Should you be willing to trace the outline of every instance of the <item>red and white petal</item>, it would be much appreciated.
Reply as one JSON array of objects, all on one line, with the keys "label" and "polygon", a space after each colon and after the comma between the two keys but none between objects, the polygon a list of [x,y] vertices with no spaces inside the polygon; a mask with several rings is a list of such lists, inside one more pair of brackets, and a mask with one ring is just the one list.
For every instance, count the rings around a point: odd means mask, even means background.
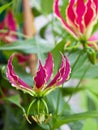
[{"label": "red and white petal", "polygon": [[98,0],[93,0],[95,4],[96,8],[96,12],[98,16]]},{"label": "red and white petal", "polygon": [[11,10],[9,10],[6,16],[4,22],[5,20],[5,25],[9,30],[16,31],[17,29],[16,21],[15,20]]},{"label": "red and white petal", "polygon": [[56,15],[60,20],[63,24],[66,30],[67,31],[74,37],[77,39],[77,36],[73,29],[69,26],[61,15],[60,13],[59,6],[59,0],[54,0],[54,12]]},{"label": "red and white petal", "polygon": [[84,18],[84,15],[86,10],[86,6],[85,5],[84,0],[77,0],[76,13],[76,23],[79,28],[79,30],[82,34],[84,31],[84,20],[83,22]]},{"label": "red and white petal", "polygon": [[45,63],[44,67],[46,70],[47,75],[46,80],[47,83],[50,78],[52,74],[53,70],[53,59],[51,53],[48,53],[48,56]]},{"label": "red and white petal", "polygon": [[10,83],[16,88],[21,90],[30,94],[32,94],[32,90],[33,92],[32,88],[23,81],[22,82],[22,78],[21,80],[16,74],[13,68],[12,61],[15,55],[16,54],[12,54],[9,59],[8,62],[7,68],[7,72],[6,75],[9,80]]},{"label": "red and white petal", "polygon": [[87,12],[85,14],[84,19],[85,25],[87,28],[92,21],[93,21],[96,16],[94,5],[95,4],[91,1],[93,0],[88,0],[87,3],[86,8],[87,6]]},{"label": "red and white petal", "polygon": [[35,77],[34,76],[35,86],[37,89],[41,89],[43,86],[44,88],[44,84],[45,86],[47,76],[45,68],[42,66],[41,61],[39,61],[39,68],[37,73]]},{"label": "red and white petal", "polygon": [[66,10],[66,12],[68,23],[70,23],[71,26],[71,23],[73,27],[76,28],[78,27],[76,26],[75,21],[76,17],[74,3],[75,5],[75,0],[70,0],[69,4]]},{"label": "red and white petal", "polygon": [[61,79],[57,84],[58,86],[62,84],[67,80],[68,80],[69,76],[71,72],[70,64],[68,58],[66,56],[65,61],[66,59],[66,63],[64,67],[65,67],[64,72]]},{"label": "red and white petal", "polygon": [[64,69],[65,61],[65,59],[63,55],[62,56],[62,61],[61,66],[58,72],[50,83],[48,84],[46,88],[48,88],[56,84],[60,81],[65,70],[64,71],[65,67]]}]

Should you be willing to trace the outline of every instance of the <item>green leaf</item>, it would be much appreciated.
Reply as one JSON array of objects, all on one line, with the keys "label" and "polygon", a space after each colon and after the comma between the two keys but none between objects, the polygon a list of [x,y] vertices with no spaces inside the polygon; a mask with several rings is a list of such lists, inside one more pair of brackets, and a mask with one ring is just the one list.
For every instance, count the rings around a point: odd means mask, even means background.
[{"label": "green leaf", "polygon": [[98,128],[97,122],[93,119],[87,119],[85,122],[83,127],[82,130],[97,130]]},{"label": "green leaf", "polygon": [[54,129],[60,127],[61,125],[70,123],[76,121],[83,120],[89,118],[98,118],[98,111],[91,111],[89,112],[85,112],[71,115],[61,116],[58,115],[57,117],[57,115],[53,117],[52,121],[54,128],[53,126]]},{"label": "green leaf", "polygon": [[15,104],[17,106],[22,109],[23,113],[25,113],[25,112],[24,108],[20,105],[20,97],[17,93],[17,95],[12,96],[6,99],[6,100],[10,101],[10,102]]},{"label": "green leaf", "polygon": [[[84,78],[98,78],[98,63],[94,64],[96,65],[91,65],[89,69],[85,75]],[[81,64],[80,68],[78,65],[77,70],[74,71],[72,75],[72,78],[81,78],[81,77],[83,74],[85,70],[85,67],[86,69],[89,65],[87,62],[85,65]]]},{"label": "green leaf", "polygon": [[13,3],[11,1],[10,3],[3,5],[0,7],[0,14]]},{"label": "green leaf", "polygon": [[[68,57],[70,61],[71,67],[72,69],[75,62],[77,63],[75,65],[73,71],[71,74],[71,78],[79,78],[80,79],[85,71],[86,71],[86,68],[87,70],[89,66],[89,69],[86,73],[84,77],[85,78],[98,78],[98,63],[97,63],[94,65],[92,65],[89,61],[87,57],[87,54],[82,50],[82,52],[80,52],[81,50],[79,50],[71,52],[69,56]],[[77,62],[76,61],[79,55],[79,53],[81,53],[81,54]]]},{"label": "green leaf", "polygon": [[68,104],[66,103],[65,102],[62,94],[61,89],[57,88],[59,89],[57,89],[49,94],[47,97],[47,100],[49,107],[50,112],[59,115],[57,114],[62,114],[63,112],[63,116],[65,113],[65,115],[70,113],[70,108]]},{"label": "green leaf", "polygon": [[59,42],[52,51],[52,53],[54,60],[54,73],[55,75],[58,70],[60,66],[61,62],[61,56],[60,52],[63,53],[64,53],[65,40],[63,40]]},{"label": "green leaf", "polygon": [[[96,95],[96,93],[94,93],[92,91],[87,91],[87,94],[90,100],[92,100],[92,102],[88,103],[88,109],[93,109],[93,110],[95,109],[98,110],[98,94]],[[93,105],[92,108],[90,106],[93,103]],[[90,105],[89,105],[90,104]],[[90,107],[90,108],[89,107]]]},{"label": "green leaf", "polygon": [[52,13],[53,7],[53,0],[40,0],[41,5],[40,3],[42,11],[42,13],[45,15],[49,15],[47,14]]},{"label": "green leaf", "polygon": [[72,130],[82,130],[83,124],[83,122],[81,121],[75,121],[77,122],[73,122],[69,124],[69,125],[71,129]]},{"label": "green leaf", "polygon": [[38,53],[36,54],[40,55],[40,53],[45,53],[53,49],[54,45],[49,43],[47,43],[49,42],[43,39],[37,38],[36,36],[36,38],[25,40],[19,40],[11,44],[3,45],[5,46],[0,46],[0,50],[5,50],[9,51],[13,50],[20,51],[26,53]]},{"label": "green leaf", "polygon": [[75,94],[81,91],[83,91],[87,88],[83,87],[76,88],[72,87],[65,87],[61,88],[61,89],[63,96],[68,96],[72,94]]},{"label": "green leaf", "polygon": [[60,9],[60,11],[64,19],[66,17],[65,13],[66,7],[67,9],[68,3],[70,1],[64,0],[63,0],[61,6],[59,7]]},{"label": "green leaf", "polygon": [[87,80],[85,86],[83,87],[85,87],[90,91],[96,94],[97,96],[98,94],[98,79],[92,79],[94,80],[89,79],[91,80]]},{"label": "green leaf", "polygon": [[[22,4],[22,0],[16,0],[18,1],[13,0],[13,4],[12,8],[15,16],[19,15],[20,13],[20,11],[22,7],[21,8]],[[23,20],[23,19],[22,18],[22,20]]]},{"label": "green leaf", "polygon": [[21,129],[25,130],[29,130],[28,126],[26,122],[26,119],[24,118],[20,109],[15,107],[15,106],[10,105],[7,103],[4,108],[2,112],[3,114],[4,112],[3,117],[3,122],[4,126],[3,124],[3,129],[0,129],[1,130],[23,130]]},{"label": "green leaf", "polygon": [[53,0],[43,0],[45,1],[41,0],[34,0],[33,3],[34,5],[37,9],[39,11],[45,15],[47,15],[51,13],[52,13],[53,7]]}]

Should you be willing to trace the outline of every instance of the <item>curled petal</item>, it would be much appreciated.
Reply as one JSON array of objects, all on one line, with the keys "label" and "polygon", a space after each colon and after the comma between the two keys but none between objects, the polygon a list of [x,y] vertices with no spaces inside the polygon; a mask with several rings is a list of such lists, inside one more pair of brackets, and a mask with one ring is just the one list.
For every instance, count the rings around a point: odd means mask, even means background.
[{"label": "curled petal", "polygon": [[64,67],[65,67],[64,72],[61,79],[57,84],[59,86],[61,84],[63,84],[67,79],[68,81],[69,76],[71,71],[70,64],[67,57],[66,58],[66,63]]},{"label": "curled petal", "polygon": [[53,71],[53,61],[51,53],[48,53],[48,58],[47,56],[46,62],[44,67],[46,70],[47,75],[46,80],[46,82],[49,80]]},{"label": "curled petal", "polygon": [[17,76],[13,68],[12,63],[13,57],[16,55],[14,54],[12,55],[11,56],[8,61],[7,70],[7,74],[6,72],[7,77],[12,85],[18,89],[19,89],[30,94],[32,94],[32,88],[29,86]]},{"label": "curled petal", "polygon": [[77,0],[76,14],[76,22],[79,27],[81,33],[83,33],[84,28],[84,24],[83,26],[84,23],[83,20],[85,19],[83,19],[86,8],[85,3],[84,5],[84,0]]},{"label": "curled petal", "polygon": [[39,68],[37,73],[35,77],[34,78],[35,83],[35,87],[38,89],[42,88],[46,82],[47,75],[46,72],[45,68],[43,67],[40,61],[39,62]]},{"label": "curled petal", "polygon": [[93,0],[88,0],[86,7],[87,5],[87,11],[84,18],[85,25],[87,28],[92,21],[92,19],[93,21],[96,16],[95,15],[95,10],[94,5],[92,1]]},{"label": "curled petal", "polygon": [[74,26],[76,26],[75,21],[76,17],[74,4],[75,2],[75,0],[70,0],[69,6],[68,7],[66,11],[67,15],[67,20],[72,22],[70,23]]},{"label": "curled petal", "polygon": [[53,79],[48,85],[47,88],[53,86],[53,85],[58,83],[60,81],[65,70],[64,71],[65,67],[64,68],[65,64],[65,59],[63,55],[62,56],[62,61],[61,66],[58,72]]},{"label": "curled petal", "polygon": [[11,10],[9,10],[5,18],[5,24],[8,29],[14,31],[18,30],[17,29],[16,23]]},{"label": "curled petal", "polygon": [[54,0],[54,12],[59,19],[60,19],[64,26],[67,31],[71,34],[77,39],[77,36],[71,27],[69,26],[61,15],[59,10],[59,6],[58,3],[59,5],[59,0]]},{"label": "curled petal", "polygon": [[98,0],[93,0],[95,4],[96,8],[96,12],[98,16]]}]

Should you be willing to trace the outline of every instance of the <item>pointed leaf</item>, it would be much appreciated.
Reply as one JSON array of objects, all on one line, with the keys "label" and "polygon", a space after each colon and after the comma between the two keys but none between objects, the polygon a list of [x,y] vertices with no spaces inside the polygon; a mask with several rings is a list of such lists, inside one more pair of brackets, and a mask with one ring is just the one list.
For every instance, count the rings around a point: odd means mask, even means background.
[{"label": "pointed leaf", "polygon": [[10,101],[10,102],[15,104],[16,105],[20,108],[22,109],[23,113],[25,113],[25,112],[24,108],[20,105],[20,100],[21,102],[20,96],[18,94],[7,98],[5,99],[9,101]]},{"label": "pointed leaf", "polygon": [[11,1],[10,3],[3,5],[0,7],[0,14],[13,3]]}]

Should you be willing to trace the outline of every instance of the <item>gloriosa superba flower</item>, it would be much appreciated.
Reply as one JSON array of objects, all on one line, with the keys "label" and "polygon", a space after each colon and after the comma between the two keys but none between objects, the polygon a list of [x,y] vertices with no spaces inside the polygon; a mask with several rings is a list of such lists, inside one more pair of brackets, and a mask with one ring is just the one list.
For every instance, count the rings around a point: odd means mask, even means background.
[{"label": "gloriosa superba flower", "polygon": [[16,54],[15,53],[11,55],[8,61],[7,70],[7,77],[12,85],[12,86],[16,87],[16,88],[28,93],[32,96],[43,96],[45,95],[53,89],[57,88],[59,86],[65,82],[67,80],[68,80],[71,70],[70,68],[70,64],[68,58],[63,55],[62,56],[62,62],[58,72],[57,73],[51,81],[50,80],[51,77],[53,72],[53,59],[51,53],[48,53],[48,57],[47,58],[44,67],[42,64],[40,60],[39,61],[39,65],[38,70],[35,76],[34,77],[34,87],[32,88],[27,84],[20,78],[16,74],[13,68],[12,62],[13,58]]},{"label": "gloriosa superba flower", "polygon": [[[4,20],[1,22],[0,23],[0,40],[7,44],[13,43],[14,42],[18,40],[17,32],[18,26],[17,24],[14,16],[12,10],[8,10],[6,15],[5,16]],[[19,53],[18,55],[17,53],[17,58],[19,63],[21,64],[26,62],[30,57],[30,55],[25,55],[21,53]]]},{"label": "gloriosa superba flower", "polygon": [[[60,12],[59,5],[59,1],[61,0],[54,0],[54,13],[56,14],[57,18],[59,18],[63,24],[66,30],[75,38],[79,41],[79,43],[82,43],[83,47],[87,54],[89,59],[92,64],[95,64],[96,60],[96,51],[98,51],[98,45],[97,47],[98,39],[98,31],[92,34],[94,26],[96,25],[98,18],[98,0],[69,0],[69,3],[66,9],[66,20],[63,18]],[[80,44],[78,44],[79,47]]]},{"label": "gloriosa superba flower", "polygon": [[[13,58],[18,54],[15,53],[11,55],[8,61],[7,69],[7,73],[6,74],[9,81],[12,85],[14,87],[33,96],[32,102],[30,104],[27,111],[27,114],[24,114],[29,123],[31,123],[29,119],[28,120],[28,115],[30,115],[30,112],[32,105],[36,106],[37,110],[36,109],[36,114],[31,116],[36,122],[41,123],[43,121],[45,121],[45,111],[48,115],[48,109],[47,104],[44,99],[44,96],[48,94],[48,93],[52,91],[62,84],[67,80],[68,80],[69,76],[71,72],[70,64],[68,58],[61,54],[62,56],[62,60],[61,65],[57,73],[51,81],[50,78],[52,77],[53,69],[53,58],[51,54],[52,53],[48,53],[47,60],[46,58],[45,65],[42,65],[41,61],[39,59],[39,65],[38,70],[35,75],[34,78],[34,84],[33,88],[31,87],[26,83],[18,76],[16,74],[13,67],[12,62]],[[40,109],[41,105],[43,108]],[[49,115],[47,118],[48,118],[51,116]]]},{"label": "gloriosa superba flower", "polygon": [[98,0],[84,0],[86,1],[82,0],[69,0],[69,3],[66,9],[66,20],[63,18],[60,12],[59,5],[59,1],[61,0],[55,0],[54,3],[54,12],[59,19],[60,19],[64,26],[67,31],[71,34],[77,39],[81,40],[94,41],[98,40],[98,36],[96,36],[98,33],[92,36],[91,35],[93,28],[97,21],[98,15]]},{"label": "gloriosa superba flower", "polygon": [[[16,32],[17,30],[17,24],[13,14],[11,10],[8,10],[8,11],[3,21],[1,22],[0,23],[0,29],[1,32],[0,33],[0,39],[5,42],[8,43],[10,43],[16,41],[18,37],[14,34],[13,36],[12,32]],[[1,31],[2,29],[4,31],[4,29],[7,29],[6,32],[3,32]]]}]

